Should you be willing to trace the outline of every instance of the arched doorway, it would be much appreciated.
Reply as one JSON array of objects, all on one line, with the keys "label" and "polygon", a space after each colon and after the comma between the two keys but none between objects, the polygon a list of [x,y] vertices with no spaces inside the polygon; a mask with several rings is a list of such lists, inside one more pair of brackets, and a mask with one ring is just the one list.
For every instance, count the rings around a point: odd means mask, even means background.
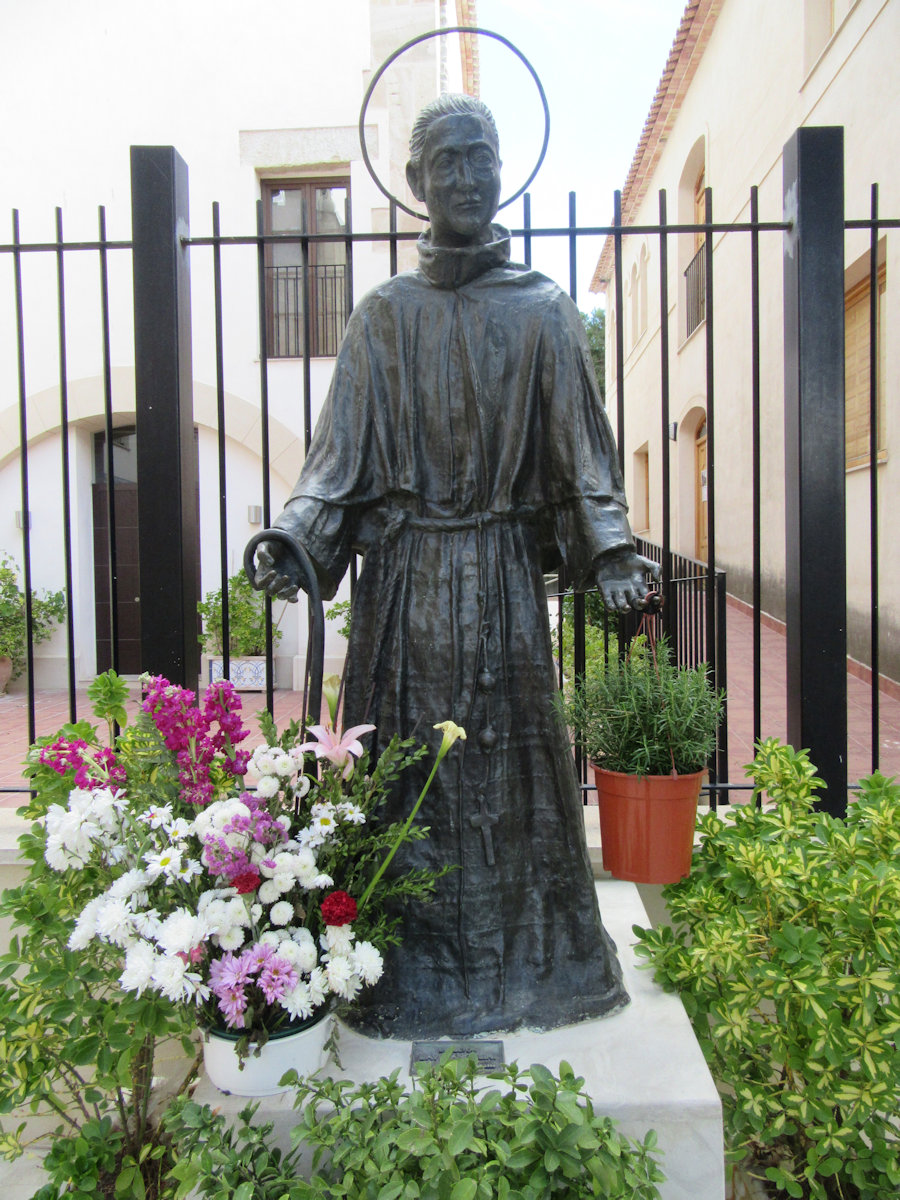
[{"label": "arched doorway", "polygon": [[694,555],[699,561],[708,562],[708,485],[707,462],[707,428],[705,417],[697,426],[694,443],[695,517],[695,544]]}]

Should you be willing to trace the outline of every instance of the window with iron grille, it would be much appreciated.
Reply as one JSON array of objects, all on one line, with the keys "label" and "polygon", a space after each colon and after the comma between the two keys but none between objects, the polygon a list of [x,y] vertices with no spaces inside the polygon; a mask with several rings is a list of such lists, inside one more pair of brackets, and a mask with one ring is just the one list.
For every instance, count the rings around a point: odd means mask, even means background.
[{"label": "window with iron grille", "polygon": [[[309,357],[334,357],[345,329],[349,296],[346,245],[343,241],[309,242],[308,269],[304,272],[302,245],[298,240],[266,245],[267,352],[270,358],[305,357],[305,312],[309,311]],[[264,228],[266,233],[287,234],[348,234],[350,230],[349,179],[307,180],[263,180]]]}]

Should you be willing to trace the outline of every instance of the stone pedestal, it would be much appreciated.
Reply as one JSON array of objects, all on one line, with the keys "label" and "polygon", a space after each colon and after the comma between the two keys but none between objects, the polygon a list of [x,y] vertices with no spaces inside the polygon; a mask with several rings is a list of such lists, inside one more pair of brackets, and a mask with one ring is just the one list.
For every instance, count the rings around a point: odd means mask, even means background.
[{"label": "stone pedestal", "polygon": [[[655,1128],[663,1154],[662,1167],[668,1181],[660,1187],[664,1200],[723,1200],[725,1190],[721,1104],[681,1002],[654,984],[649,970],[637,969],[632,949],[632,924],[650,924],[634,884],[603,880],[596,885],[605,926],[616,943],[632,1003],[626,1009],[610,1017],[542,1033],[520,1032],[502,1036],[506,1063],[516,1061],[523,1068],[539,1062],[555,1072],[564,1058],[585,1081],[597,1111],[613,1118],[624,1132],[635,1137]],[[338,1039],[343,1076],[358,1082],[374,1080],[398,1068],[407,1078],[412,1045],[407,1042],[368,1039],[341,1025]],[[275,1122],[277,1136],[287,1146],[294,1119],[290,1095],[263,1100],[256,1120]],[[203,1079],[194,1096],[231,1116],[248,1102],[244,1099],[224,1096]]]}]

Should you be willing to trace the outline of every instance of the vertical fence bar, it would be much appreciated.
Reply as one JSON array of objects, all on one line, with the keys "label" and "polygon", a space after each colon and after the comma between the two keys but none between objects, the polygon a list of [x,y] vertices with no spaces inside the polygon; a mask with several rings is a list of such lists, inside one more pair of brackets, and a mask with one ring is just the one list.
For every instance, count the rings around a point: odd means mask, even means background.
[{"label": "vertical fence bar", "polygon": [[98,211],[98,220],[100,244],[99,260],[104,408],[105,450],[105,466],[107,481],[107,581],[110,611],[110,661],[112,669],[118,672],[120,665],[119,644],[118,593],[118,558],[114,458],[114,431],[111,380],[111,351],[110,346],[108,264],[106,245],[106,220],[105,209],[102,205]]},{"label": "vertical fence bar", "polygon": [[618,189],[614,194],[614,292],[615,300],[616,406],[618,455],[619,465],[624,477],[624,455],[625,451],[624,432],[625,415],[624,394],[624,340],[623,273],[622,254],[623,246],[622,223],[622,193]]},{"label": "vertical fence bar", "polygon": [[751,231],[750,236],[751,266],[751,426],[752,486],[752,629],[753,651],[752,676],[753,698],[753,741],[755,745],[761,738],[761,596],[761,429],[760,322],[759,233],[758,187],[752,186],[750,196]]},{"label": "vertical fence bar", "polygon": [[669,435],[670,411],[669,334],[667,203],[666,190],[659,190],[659,261],[660,279],[659,292],[660,316],[661,456],[662,526],[661,585],[664,604],[662,615],[663,630],[677,652],[676,614],[673,608],[671,545],[671,484]]},{"label": "vertical fence bar", "polygon": [[223,599],[222,610],[222,628],[223,678],[230,678],[230,614],[227,600],[229,572],[228,547],[226,453],[226,427],[224,388],[223,319],[222,294],[220,209],[218,201],[212,204],[213,252],[214,322],[216,373],[218,481],[219,493],[220,573],[220,586]]},{"label": "vertical fence bar", "polygon": [[878,245],[878,184],[871,184],[871,197],[869,328],[869,449],[870,517],[870,610],[871,614],[870,643],[872,681],[871,704],[871,736],[872,748],[871,771],[878,770],[880,758],[880,701],[879,678],[880,673],[879,636],[879,544],[878,493],[879,409],[878,369],[879,312]]},{"label": "vertical fence bar", "polygon": [[532,227],[531,210],[531,196],[530,192],[526,192],[523,197],[523,222],[524,264],[530,268],[532,264],[532,238],[531,231]]},{"label": "vertical fence bar", "polygon": [[[716,582],[715,429],[715,397],[713,232],[709,227],[706,232],[705,277],[705,322],[707,457],[707,559],[706,586],[706,627],[705,648],[711,680],[718,687],[718,676],[716,624]],[[711,188],[705,188],[705,223],[710,227],[713,220],[713,197]],[[717,760],[711,772],[711,783],[723,782],[719,774],[720,765]]]},{"label": "vertical fence bar", "polygon": [[397,228],[397,206],[396,201],[392,199],[389,205],[389,231],[391,235],[389,243],[389,270],[391,278],[397,275],[398,271],[398,257]]},{"label": "vertical fence bar", "polygon": [[172,147],[132,147],[131,154],[138,488],[140,551],[142,665],[184,686],[195,689],[199,674],[199,643],[197,635],[197,589],[199,534],[197,520],[197,464],[193,428],[189,250],[188,167]]},{"label": "vertical fence bar", "polygon": [[[582,684],[586,675],[586,605],[584,591],[574,590],[573,597],[573,663],[576,686]],[[577,304],[577,239],[575,231],[577,226],[576,192],[570,190],[568,200],[569,292],[572,301]],[[586,782],[586,764],[581,750],[576,746],[575,753],[576,771],[581,782]]]},{"label": "vertical fence bar", "polygon": [[[345,192],[344,210],[345,214],[344,224],[347,234],[344,245],[345,255],[344,286],[343,323],[341,329],[345,328],[353,307],[353,250],[352,227],[352,215],[349,190]],[[336,356],[342,335],[336,328],[335,332],[333,352]],[[333,305],[333,310],[337,313],[337,305]]]},{"label": "vertical fence bar", "polygon": [[839,127],[806,127],[797,130],[785,146],[783,158],[784,212],[792,227],[784,236],[784,344],[785,390],[787,735],[793,745],[805,747],[828,788],[819,804],[833,815],[844,815],[847,801],[847,695],[845,469],[843,131]]},{"label": "vertical fence bar", "polygon": [[25,364],[23,287],[18,210],[13,210],[12,219],[13,260],[16,321],[16,344],[19,412],[20,462],[20,488],[22,515],[23,580],[25,597],[27,694],[28,698],[28,744],[35,742],[35,704],[32,591],[30,536],[30,499],[28,459],[27,400]]},{"label": "vertical fence bar", "polygon": [[[272,524],[271,506],[268,387],[268,361],[269,353],[267,333],[266,300],[266,251],[264,239],[264,216],[263,203],[261,199],[257,203],[257,249],[260,363],[261,470],[262,474],[263,526],[268,529]],[[272,637],[272,601],[267,595],[265,601],[266,667],[266,704],[270,715],[274,710],[274,671]],[[308,339],[304,346],[304,353],[308,352]]]},{"label": "vertical fence bar", "polygon": [[69,705],[69,721],[76,722],[76,698],[73,589],[70,475],[68,425],[67,350],[62,208],[56,207],[58,340],[58,348],[60,400],[60,445],[62,478],[63,540],[65,588],[67,656],[67,682]]}]

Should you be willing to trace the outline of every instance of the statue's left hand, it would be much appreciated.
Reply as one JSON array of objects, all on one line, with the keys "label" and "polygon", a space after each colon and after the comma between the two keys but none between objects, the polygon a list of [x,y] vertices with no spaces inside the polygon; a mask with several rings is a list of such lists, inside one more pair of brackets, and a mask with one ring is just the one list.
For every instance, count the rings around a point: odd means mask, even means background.
[{"label": "statue's left hand", "polygon": [[648,573],[655,582],[661,577],[658,564],[627,548],[602,557],[597,564],[597,583],[605,605],[610,610],[624,613],[630,608],[638,610],[644,610],[649,589],[646,578]]}]

